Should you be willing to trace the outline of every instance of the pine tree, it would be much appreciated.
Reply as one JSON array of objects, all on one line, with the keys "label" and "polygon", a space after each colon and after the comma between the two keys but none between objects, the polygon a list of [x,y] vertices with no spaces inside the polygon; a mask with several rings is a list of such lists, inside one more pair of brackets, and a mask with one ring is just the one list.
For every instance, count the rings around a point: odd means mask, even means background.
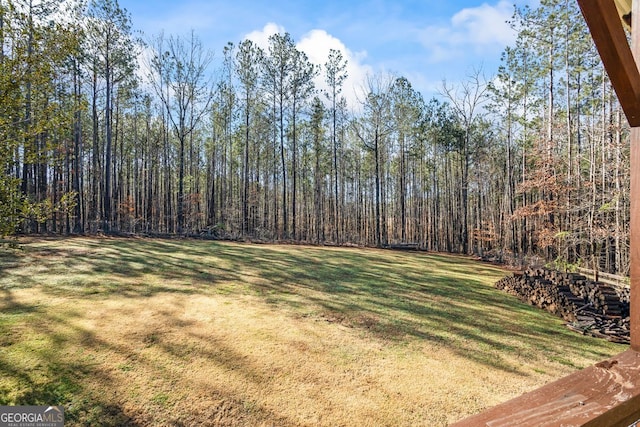
[{"label": "pine tree", "polygon": [[326,78],[325,80],[329,88],[326,95],[331,104],[331,132],[333,156],[333,174],[334,196],[334,221],[333,223],[335,240],[337,244],[341,244],[340,231],[340,216],[339,207],[341,204],[338,189],[338,180],[339,170],[338,165],[339,151],[337,133],[338,102],[344,82],[348,76],[346,69],[348,62],[339,50],[330,49],[328,59],[324,66]]},{"label": "pine tree", "polygon": [[236,67],[241,88],[242,96],[244,103],[244,141],[243,164],[243,178],[242,217],[242,234],[249,233],[249,196],[250,174],[249,160],[251,137],[252,114],[257,112],[257,105],[259,94],[259,64],[263,61],[264,53],[259,47],[249,40],[244,40],[239,46],[236,56]]},{"label": "pine tree", "polygon": [[[113,105],[118,84],[132,78],[135,65],[135,50],[132,35],[132,25],[130,16],[126,10],[121,8],[116,0],[92,0],[89,9],[89,18],[87,32],[87,48],[93,58],[91,62],[93,67],[94,79],[100,78],[104,80],[105,85],[104,100],[104,149],[102,207],[101,223],[104,231],[110,232],[114,218],[113,202],[114,198],[113,177]],[[98,119],[97,112],[94,112],[94,149],[97,149],[97,141]],[[94,111],[97,96],[97,83],[94,83]],[[93,152],[95,158],[101,154]],[[99,165],[94,161],[94,167]]]}]

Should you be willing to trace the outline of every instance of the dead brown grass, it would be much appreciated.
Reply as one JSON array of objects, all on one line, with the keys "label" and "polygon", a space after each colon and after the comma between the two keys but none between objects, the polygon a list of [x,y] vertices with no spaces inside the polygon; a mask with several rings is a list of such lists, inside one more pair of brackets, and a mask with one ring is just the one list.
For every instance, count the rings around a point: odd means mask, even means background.
[{"label": "dead brown grass", "polygon": [[[582,337],[556,345],[550,336],[539,346],[534,342],[518,344],[523,336],[479,339],[476,335],[456,333],[456,324],[441,325],[443,332],[452,329],[451,336],[420,326],[421,335],[407,332],[407,312],[391,307],[364,310],[366,300],[381,305],[371,292],[359,287],[348,291],[359,298],[338,292],[323,297],[351,304],[352,310],[332,309],[315,288],[295,293],[289,277],[260,274],[256,261],[262,253],[270,265],[281,263],[280,268],[298,269],[289,258],[277,258],[278,253],[297,256],[304,251],[307,270],[312,257],[324,262],[322,249],[293,247],[252,247],[228,244],[183,243],[185,252],[176,252],[175,242],[152,242],[125,243],[140,250],[140,260],[120,248],[121,243],[97,242],[90,239],[29,242],[27,252],[1,257],[0,290],[3,295],[0,320],[0,404],[42,404],[49,399],[63,399],[66,407],[69,425],[278,426],[439,426],[452,422],[620,351],[622,347]],[[513,302],[511,307],[494,307],[497,317],[522,316],[535,323],[541,318],[562,330],[557,321]],[[424,255],[374,251],[376,257],[401,269],[431,260]],[[486,283],[478,286],[498,295],[499,301],[510,301],[489,287],[502,271],[470,263],[471,268],[483,268]],[[366,263],[366,251],[327,249],[333,258],[352,257]],[[216,250],[251,252],[247,262],[231,257],[216,259]],[[158,252],[173,268],[159,262],[145,265],[142,259]],[[191,272],[180,272],[188,261],[200,266],[201,281]],[[472,273],[454,270],[471,261],[451,260],[452,275]],[[111,270],[93,260],[113,255]],[[402,298],[425,298],[418,290],[408,290]],[[392,268],[384,280],[400,280]],[[425,325],[432,321],[427,311],[414,316],[424,316]],[[346,282],[347,271],[332,275]],[[430,295],[428,301],[447,299],[440,295]],[[308,280],[300,278],[299,287],[304,290]],[[281,288],[269,287],[282,278]],[[522,332],[507,324],[515,336]]]}]

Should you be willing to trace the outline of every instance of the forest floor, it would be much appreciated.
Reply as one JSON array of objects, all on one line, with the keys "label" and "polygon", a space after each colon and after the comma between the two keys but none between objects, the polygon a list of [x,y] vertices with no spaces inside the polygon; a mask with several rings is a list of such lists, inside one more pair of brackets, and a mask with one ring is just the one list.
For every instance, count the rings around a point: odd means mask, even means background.
[{"label": "forest floor", "polygon": [[67,425],[280,426],[364,426],[445,425],[622,351],[627,347],[575,334],[564,327],[562,321],[493,288],[506,271],[467,258],[436,254],[365,249],[256,245],[204,241],[91,238],[45,239],[20,239],[21,249],[0,249],[0,405],[65,405]]}]

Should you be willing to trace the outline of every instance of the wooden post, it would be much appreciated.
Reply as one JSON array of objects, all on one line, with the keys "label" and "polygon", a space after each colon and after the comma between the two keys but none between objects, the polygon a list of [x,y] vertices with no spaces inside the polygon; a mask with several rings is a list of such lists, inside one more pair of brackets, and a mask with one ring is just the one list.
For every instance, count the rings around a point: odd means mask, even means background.
[{"label": "wooden post", "polygon": [[590,30],[595,44],[620,103],[631,126],[640,126],[640,74],[638,67],[628,43],[621,19],[616,9],[614,0],[577,0],[586,22]]},{"label": "wooden post", "polygon": [[631,207],[630,218],[630,264],[631,300],[630,304],[631,348],[640,353],[640,74],[639,70],[640,58],[640,0],[631,1],[631,46],[629,46],[614,0],[577,0],[615,91],[631,127],[630,138],[630,179],[631,183],[630,194]]},{"label": "wooden post", "polygon": [[[631,205],[630,214],[630,308],[630,323],[631,327],[630,336],[632,349],[640,352],[640,127],[635,126],[631,128],[630,141],[630,201]],[[637,66],[640,62],[640,0],[634,0],[632,4],[632,25],[631,48]]]}]

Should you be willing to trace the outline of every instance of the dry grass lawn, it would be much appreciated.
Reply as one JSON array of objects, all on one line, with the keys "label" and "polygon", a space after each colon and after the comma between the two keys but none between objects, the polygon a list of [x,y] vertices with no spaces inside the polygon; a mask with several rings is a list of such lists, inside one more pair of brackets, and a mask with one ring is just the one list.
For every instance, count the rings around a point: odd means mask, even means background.
[{"label": "dry grass lawn", "polygon": [[374,250],[234,244],[202,241],[74,238],[23,240],[21,250],[0,249],[0,405],[65,404],[67,425],[280,426],[438,426],[450,423],[624,350],[622,346],[571,333],[556,319],[491,288],[506,272],[462,257]]}]

